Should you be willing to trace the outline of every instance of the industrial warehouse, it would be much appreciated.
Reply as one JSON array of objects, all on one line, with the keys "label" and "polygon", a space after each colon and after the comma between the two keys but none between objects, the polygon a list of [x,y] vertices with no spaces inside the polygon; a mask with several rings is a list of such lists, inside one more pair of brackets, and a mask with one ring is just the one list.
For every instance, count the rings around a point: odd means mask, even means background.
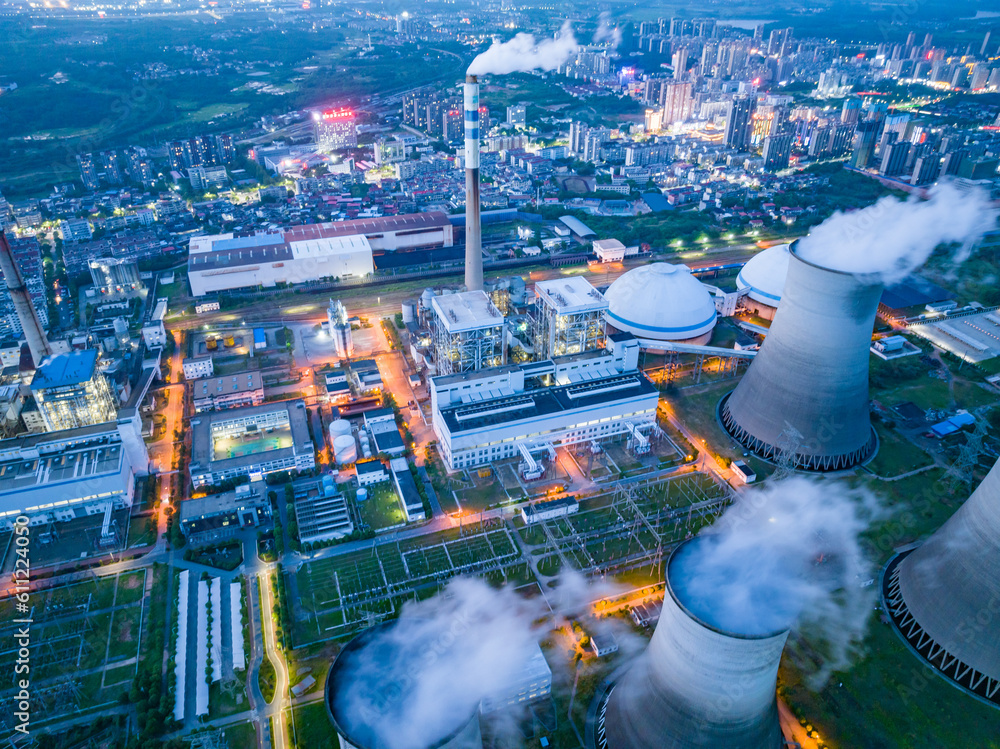
[{"label": "industrial warehouse", "polygon": [[298,226],[288,230],[244,236],[225,234],[199,237],[191,240],[188,263],[188,277],[192,294],[197,297],[222,290],[304,283],[327,279],[363,279],[374,272],[374,254],[453,246],[453,228],[446,215],[435,212],[418,214]]}]

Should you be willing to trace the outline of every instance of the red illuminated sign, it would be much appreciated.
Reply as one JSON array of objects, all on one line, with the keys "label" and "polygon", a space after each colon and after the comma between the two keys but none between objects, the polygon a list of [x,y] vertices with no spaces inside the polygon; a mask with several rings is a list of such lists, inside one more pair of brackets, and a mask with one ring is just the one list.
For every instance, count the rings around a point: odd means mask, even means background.
[{"label": "red illuminated sign", "polygon": [[344,108],[327,110],[323,112],[322,117],[326,120],[341,120],[354,118],[354,113],[352,109],[346,107]]}]

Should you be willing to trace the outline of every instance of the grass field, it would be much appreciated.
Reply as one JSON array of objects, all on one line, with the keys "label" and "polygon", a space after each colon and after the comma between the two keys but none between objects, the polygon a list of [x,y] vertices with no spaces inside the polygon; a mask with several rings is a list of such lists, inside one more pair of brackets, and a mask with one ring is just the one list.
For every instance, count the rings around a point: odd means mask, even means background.
[{"label": "grass field", "polygon": [[879,448],[875,458],[868,464],[867,468],[877,475],[886,478],[891,478],[934,463],[932,458],[925,452],[902,435],[897,430],[888,428],[883,424],[876,422],[875,426],[879,439]]},{"label": "grass field", "polygon": [[296,745],[305,749],[340,749],[340,743],[325,706],[323,702],[315,702],[293,708],[296,737]]},{"label": "grass field", "polygon": [[406,518],[399,499],[390,482],[385,482],[368,487],[368,498],[363,501],[356,501],[363,522],[377,532],[381,530],[405,524]]}]

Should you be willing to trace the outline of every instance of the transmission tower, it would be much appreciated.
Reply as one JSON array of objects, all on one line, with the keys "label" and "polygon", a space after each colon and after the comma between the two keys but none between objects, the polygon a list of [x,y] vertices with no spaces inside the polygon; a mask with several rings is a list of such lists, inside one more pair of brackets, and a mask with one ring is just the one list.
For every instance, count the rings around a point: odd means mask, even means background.
[{"label": "transmission tower", "polygon": [[984,451],[983,443],[988,431],[986,419],[977,417],[974,430],[966,433],[966,441],[959,449],[958,457],[949,470],[948,478],[952,487],[970,486],[974,480],[974,472],[978,465]]},{"label": "transmission tower", "polygon": [[777,480],[785,478],[793,473],[795,469],[796,456],[798,455],[803,436],[800,432],[788,424],[779,436],[775,459],[776,469],[771,478]]}]

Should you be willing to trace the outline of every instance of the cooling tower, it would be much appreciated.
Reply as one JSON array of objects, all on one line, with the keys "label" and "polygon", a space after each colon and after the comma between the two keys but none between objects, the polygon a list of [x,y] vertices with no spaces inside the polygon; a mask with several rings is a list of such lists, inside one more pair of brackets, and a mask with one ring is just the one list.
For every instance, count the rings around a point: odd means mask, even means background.
[{"label": "cooling tower", "polygon": [[468,291],[483,290],[483,274],[480,207],[479,152],[480,131],[479,126],[479,87],[477,75],[467,75],[464,87],[464,111],[466,178],[466,237],[465,284]]},{"label": "cooling tower", "polygon": [[0,229],[0,267],[11,298],[14,309],[18,317],[35,366],[40,365],[43,359],[52,354],[52,350],[39,320],[28,290],[4,232]]},{"label": "cooling tower", "polygon": [[785,287],[769,333],[739,386],[721,401],[720,417],[728,433],[745,447],[765,459],[775,459],[785,450],[790,450],[792,466],[801,470],[826,471],[846,469],[870,459],[878,444],[869,420],[869,347],[882,286],[876,279],[824,268],[801,258],[792,244]]},{"label": "cooling tower", "polygon": [[392,726],[396,734],[391,749],[483,749],[478,710],[462,715],[446,714],[446,707],[440,716],[420,715],[424,734],[429,720],[440,718],[436,723],[441,733],[429,742],[414,741],[414,731],[408,727],[403,715],[413,715],[406,710],[414,680],[410,674],[425,665],[428,652],[423,646],[394,647],[378,641],[380,635],[395,627],[407,626],[399,620],[395,623],[377,625],[364,631],[348,643],[334,661],[327,679],[325,701],[340,742],[341,749],[390,749],[380,731]]},{"label": "cooling tower", "polygon": [[663,609],[648,648],[609,690],[597,711],[594,727],[595,749],[685,749],[726,747],[730,749],[779,749],[785,746],[778,719],[776,688],[778,666],[788,631],[743,634],[725,631],[694,615],[684,603],[673,578],[677,574],[680,546],[669,558]]},{"label": "cooling tower", "polygon": [[956,513],[920,547],[896,556],[889,562],[882,579],[883,601],[896,629],[915,653],[956,686],[996,706],[1000,706],[1000,464],[999,460],[982,483]]}]

